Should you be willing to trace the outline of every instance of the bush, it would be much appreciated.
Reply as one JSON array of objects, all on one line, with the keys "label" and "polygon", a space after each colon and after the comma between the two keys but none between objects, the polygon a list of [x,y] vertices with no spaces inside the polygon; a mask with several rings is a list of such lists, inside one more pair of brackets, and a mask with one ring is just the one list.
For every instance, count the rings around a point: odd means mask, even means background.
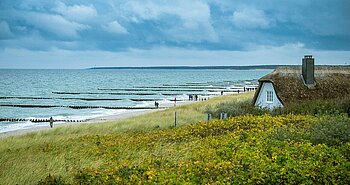
[{"label": "bush", "polygon": [[220,104],[215,107],[209,107],[205,112],[209,114],[212,114],[213,118],[219,118],[220,113],[226,113],[230,116],[251,115],[259,116],[264,114],[275,115],[275,116],[280,115],[296,114],[309,115],[350,115],[350,98],[345,98],[343,99],[326,100],[308,101],[304,101],[289,103],[283,107],[270,110],[266,108],[261,108],[253,105],[251,99],[243,101],[237,101],[225,102]]},{"label": "bush", "polygon": [[[100,136],[101,144],[96,148],[96,136],[86,136],[82,139],[86,145],[84,153],[89,151],[93,155],[103,156],[104,162],[99,162],[100,166],[79,170],[73,181],[76,184],[348,184],[350,176],[348,155],[343,155],[349,152],[349,143],[344,143],[340,146],[334,147],[323,144],[313,145],[308,141],[277,140],[268,136],[274,129],[286,128],[291,133],[295,133],[312,128],[317,119],[313,116],[292,115],[282,116],[249,116],[236,116],[227,120],[214,120],[172,129],[157,130],[149,133],[127,133],[123,135],[112,135]],[[121,149],[117,151],[112,149],[116,147]],[[133,155],[127,154],[130,149]]]},{"label": "bush", "polygon": [[319,120],[308,128],[299,128],[288,126],[287,127],[275,128],[271,135],[273,139],[282,140],[280,141],[287,140],[291,140],[299,142],[304,140],[308,140],[314,145],[320,144],[324,144],[330,146],[339,146],[350,142],[350,118],[343,116],[338,116],[334,117],[326,116],[324,117],[320,117]]},{"label": "bush", "polygon": [[50,173],[48,176],[38,182],[38,185],[64,185],[66,184],[63,179],[59,176],[58,177],[54,176],[53,177]]},{"label": "bush", "polygon": [[310,115],[340,115],[345,114],[350,115],[350,98],[342,98],[344,99],[322,100],[302,101],[289,103],[282,108],[278,108],[273,110],[272,113],[274,115],[297,114]]},{"label": "bush", "polygon": [[206,113],[211,114],[212,114],[213,118],[219,118],[220,113],[226,113],[231,117],[235,116],[248,115],[255,115],[259,116],[261,115],[268,114],[271,112],[267,109],[265,109],[254,106],[251,102],[251,99],[243,101],[237,101],[225,102],[218,105],[214,108],[210,107],[212,108],[207,109]]},{"label": "bush", "polygon": [[299,142],[304,140],[307,139],[308,139],[306,132],[304,129],[300,129],[296,130],[292,128],[281,127],[279,128],[275,128],[271,135],[273,139],[279,140],[282,141],[287,140],[291,140]]},{"label": "bush", "polygon": [[325,144],[331,146],[341,145],[347,142],[350,142],[350,119],[345,117],[333,117],[335,118],[324,119],[319,122],[312,127],[311,130],[310,141],[314,144]]}]

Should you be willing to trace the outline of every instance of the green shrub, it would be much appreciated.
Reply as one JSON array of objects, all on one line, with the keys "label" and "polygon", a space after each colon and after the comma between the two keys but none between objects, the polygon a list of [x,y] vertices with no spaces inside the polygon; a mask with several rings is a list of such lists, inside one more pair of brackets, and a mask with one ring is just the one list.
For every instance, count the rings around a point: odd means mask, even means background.
[{"label": "green shrub", "polygon": [[260,108],[255,106],[251,103],[251,99],[247,99],[249,100],[241,101],[234,101],[221,103],[215,107],[211,107],[207,109],[206,113],[211,114],[212,114],[213,118],[219,118],[220,113],[227,113],[228,115],[229,116],[234,117],[232,116],[251,115],[255,115],[259,116],[260,115],[269,114],[270,111],[267,109]]},{"label": "green shrub", "polygon": [[273,139],[280,140],[280,141],[289,140],[297,141],[298,142],[303,140],[308,139],[306,131],[303,129],[297,130],[290,128],[282,127],[278,127],[280,128],[275,128],[271,135]]},{"label": "green shrub", "polygon": [[278,108],[273,110],[272,113],[274,115],[296,114],[311,115],[340,115],[345,114],[350,115],[350,98],[341,98],[343,99],[323,100],[315,100],[294,102],[286,104],[283,108]]},{"label": "green shrub", "polygon": [[345,117],[341,117],[340,116],[331,118],[327,119],[324,119],[320,121],[312,127],[310,131],[311,131],[310,140],[313,144],[325,144],[331,146],[342,145],[343,143],[350,142],[350,119]]},{"label": "green shrub", "polygon": [[350,142],[349,142],[345,144],[337,147],[337,148],[348,161],[350,161]]},{"label": "green shrub", "polygon": [[[97,156],[102,156],[105,161],[98,166],[79,170],[74,179],[74,184],[348,184],[350,177],[350,161],[344,153],[349,153],[349,142],[336,147],[320,144],[314,145],[308,141],[276,140],[268,136],[275,129],[287,128],[290,133],[299,133],[300,129],[304,131],[309,130],[318,118],[311,116],[296,115],[278,116],[252,116],[236,116],[226,120],[214,120],[172,129],[167,129],[146,133],[128,133],[124,135],[112,135],[100,136],[101,145]],[[87,146],[84,152],[96,153],[95,143],[96,137],[87,136],[82,139]],[[111,150],[117,146],[128,150],[116,152]],[[135,156],[125,155],[130,150]]]},{"label": "green shrub", "polygon": [[64,185],[66,184],[63,179],[59,176],[58,177],[54,176],[53,177],[50,173],[48,176],[43,179],[41,179],[38,183],[38,185]]},{"label": "green shrub", "polygon": [[206,113],[211,114],[213,118],[219,118],[220,113],[226,113],[230,116],[251,115],[259,116],[261,115],[268,114],[277,116],[278,115],[298,114],[307,115],[350,115],[350,98],[344,98],[342,99],[325,100],[309,101],[304,101],[288,103],[284,107],[278,108],[271,110],[265,108],[261,108],[253,105],[251,99],[246,100],[242,101],[233,101],[221,103],[214,107],[207,108]]},{"label": "green shrub", "polygon": [[293,126],[281,127],[275,128],[271,135],[273,139],[282,140],[280,141],[287,140],[292,140],[298,142],[304,140],[309,140],[313,145],[321,144],[325,144],[329,146],[339,146],[344,144],[350,142],[350,119],[345,116],[327,116],[323,117],[319,117],[319,120],[308,128],[298,128]]}]

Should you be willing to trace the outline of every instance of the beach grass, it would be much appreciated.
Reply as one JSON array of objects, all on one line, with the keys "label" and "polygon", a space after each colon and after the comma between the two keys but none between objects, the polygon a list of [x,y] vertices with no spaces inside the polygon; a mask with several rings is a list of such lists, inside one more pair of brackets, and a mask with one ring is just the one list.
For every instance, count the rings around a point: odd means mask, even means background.
[{"label": "beach grass", "polygon": [[[72,183],[73,176],[81,169],[98,167],[102,164],[106,163],[102,156],[96,156],[94,149],[86,151],[86,147],[92,147],[85,143],[83,138],[95,138],[97,144],[100,136],[116,135],[124,139],[127,140],[131,133],[145,133],[174,127],[174,114],[176,111],[177,117],[177,128],[202,121],[206,121],[206,110],[223,102],[244,100],[252,98],[254,92],[236,95],[230,95],[212,98],[212,99],[158,111],[143,115],[121,120],[111,121],[105,123],[85,124],[61,126],[53,129],[47,129],[18,136],[10,137],[1,139],[0,152],[0,180],[1,184],[36,184],[42,179],[52,174],[61,178],[66,182]],[[131,146],[123,147],[123,154],[120,158],[130,159],[134,159],[133,163],[137,164],[141,162],[142,150],[139,151]],[[184,150],[195,147],[191,144],[181,149]],[[122,145],[129,144],[127,143],[119,143]],[[161,156],[163,151],[158,151]],[[174,160],[178,157],[174,156]],[[188,153],[189,157],[192,154]]]},{"label": "beach grass", "polygon": [[34,136],[39,134],[40,138],[43,135],[62,135],[66,136],[71,134],[75,136],[81,134],[104,134],[117,133],[129,131],[146,131],[151,130],[155,128],[166,128],[174,126],[174,115],[176,111],[177,119],[177,126],[181,126],[198,122],[206,120],[207,116],[206,111],[207,110],[220,104],[220,103],[232,101],[242,101],[247,100],[252,98],[253,92],[248,93],[227,95],[225,96],[214,97],[209,100],[205,101],[200,101],[163,110],[152,112],[139,116],[134,116],[127,119],[117,120],[104,122],[103,124],[79,124],[60,127],[53,130],[48,131],[46,130],[42,132],[29,134]]},{"label": "beach grass", "polygon": [[[308,114],[288,114],[274,115],[267,113],[257,114],[246,108],[246,114],[238,114],[225,120],[216,120],[206,121],[206,113],[220,108],[224,105],[224,110],[229,110],[227,105],[238,106],[243,103],[249,105],[253,93],[237,95],[231,95],[214,98],[206,101],[175,107],[121,120],[103,123],[63,126],[18,136],[1,139],[0,152],[0,184],[348,184],[350,180],[350,137],[350,117],[345,114],[322,114],[318,115]],[[174,111],[178,116],[178,126],[174,129]]]}]

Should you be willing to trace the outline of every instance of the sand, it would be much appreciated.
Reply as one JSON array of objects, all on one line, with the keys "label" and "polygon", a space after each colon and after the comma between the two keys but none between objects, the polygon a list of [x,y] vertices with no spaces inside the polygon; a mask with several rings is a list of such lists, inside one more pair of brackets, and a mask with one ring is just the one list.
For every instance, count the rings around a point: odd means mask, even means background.
[{"label": "sand", "polygon": [[[86,121],[87,122],[76,122],[54,123],[54,127],[50,128],[49,122],[46,126],[35,127],[27,129],[23,129],[19,130],[0,133],[0,138],[5,138],[19,136],[24,135],[30,133],[42,131],[70,125],[89,124],[97,124],[112,121],[116,121],[138,116],[153,112],[159,111],[173,107],[174,107],[173,103],[169,103],[158,109],[134,110],[128,110],[122,113],[114,115],[99,117],[94,118]],[[177,106],[185,105],[186,104],[195,103],[195,101],[180,101],[182,102],[177,102]]]}]

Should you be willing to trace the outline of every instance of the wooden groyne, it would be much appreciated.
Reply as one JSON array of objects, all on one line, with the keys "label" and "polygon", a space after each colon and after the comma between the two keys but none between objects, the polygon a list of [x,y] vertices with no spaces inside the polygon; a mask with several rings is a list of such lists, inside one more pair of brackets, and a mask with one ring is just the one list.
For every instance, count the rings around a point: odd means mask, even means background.
[{"label": "wooden groyne", "polygon": [[[160,94],[166,96],[170,96],[185,95],[189,93],[187,93],[183,94],[179,93],[162,93]],[[211,94],[203,93],[192,93],[190,94],[195,94],[203,96],[208,96]]]},{"label": "wooden groyne", "polygon": [[205,90],[203,89],[160,89],[144,88],[140,89],[134,88],[120,88],[108,89],[104,89],[100,88],[97,90],[101,90],[118,91],[156,91],[156,92],[160,91],[162,92],[166,91],[170,91],[187,92],[200,92]]},{"label": "wooden groyne", "polygon": [[203,88],[207,87],[218,88],[226,88],[231,85],[233,84],[222,83],[218,84],[218,83],[213,84],[215,83],[209,84],[209,83],[207,84],[163,84],[163,87],[170,87],[168,88],[177,87],[184,87]]},{"label": "wooden groyne", "polygon": [[[139,101],[160,101],[164,99],[129,99],[129,100],[138,102]],[[176,101],[185,101],[180,99],[178,100]],[[171,101],[175,101],[172,99],[168,100]]]},{"label": "wooden groyne", "polygon": [[[37,100],[53,100],[57,99],[68,100],[77,100],[94,101],[113,101],[124,100],[137,101],[135,102],[144,101],[160,101],[164,99],[154,98],[156,99],[146,98],[132,98],[128,99],[114,98],[56,98],[38,97],[0,97],[0,99],[20,99]],[[180,101],[182,100],[177,100]]]},{"label": "wooden groyne", "polygon": [[66,105],[40,105],[16,104],[1,104],[0,106],[3,107],[11,107],[28,108],[60,108],[58,107],[64,108],[81,109],[95,109],[99,108],[108,109],[128,109],[132,110],[143,109],[156,109],[156,107],[135,107],[117,106],[86,106]]},{"label": "wooden groyne", "polygon": [[[152,89],[182,89],[188,88],[195,89],[226,89],[226,87],[220,86],[198,86],[182,85],[183,86],[179,85],[172,85],[174,86],[168,85],[170,86],[138,86],[134,88]],[[165,91],[167,90],[163,90]]]},{"label": "wooden groyne", "polygon": [[70,94],[72,95],[87,94],[91,95],[96,94],[100,94],[117,95],[138,95],[142,96],[159,95],[172,95],[170,96],[179,95],[183,95],[183,93],[106,93],[108,92],[104,93],[100,92],[101,93],[80,93],[76,92],[78,93],[72,92],[51,92],[54,94]]},{"label": "wooden groyne", "polygon": [[20,99],[37,100],[53,100],[57,99],[66,100],[76,100],[93,101],[114,101],[123,100],[119,98],[74,98],[58,97],[51,97],[53,98],[47,97],[11,97],[7,96],[5,97],[0,97],[0,99]]},{"label": "wooden groyne", "polygon": [[140,101],[160,101],[163,99],[134,99],[132,98],[128,100],[139,102]]},{"label": "wooden groyne", "polygon": [[[26,122],[28,121],[36,123],[43,122],[50,122],[50,119],[30,119],[14,118],[0,118],[0,122]],[[68,120],[61,119],[57,120],[52,120],[55,122],[86,122],[86,120]]]},{"label": "wooden groyne", "polygon": [[78,95],[82,94],[89,95],[100,94],[117,95],[140,95],[144,96],[149,95],[160,95],[157,93],[117,93],[101,92],[55,92],[55,91],[51,93],[56,94],[63,94]]},{"label": "wooden groyne", "polygon": [[208,84],[208,82],[187,82],[186,85],[199,85]]},{"label": "wooden groyne", "polygon": [[[184,84],[179,84],[182,86],[200,86],[209,85],[213,85],[211,83],[207,82],[188,82]],[[173,86],[173,84],[162,84],[165,86]]]}]

